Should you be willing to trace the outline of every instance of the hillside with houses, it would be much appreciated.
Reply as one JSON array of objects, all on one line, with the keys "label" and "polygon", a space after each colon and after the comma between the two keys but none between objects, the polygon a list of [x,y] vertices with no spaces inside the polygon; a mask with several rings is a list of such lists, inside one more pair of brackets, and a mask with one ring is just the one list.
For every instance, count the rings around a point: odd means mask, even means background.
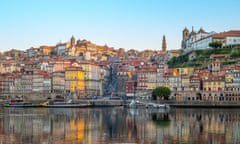
[{"label": "hillside with houses", "polygon": [[[213,32],[205,32],[202,28],[196,33],[193,29],[191,33],[185,27],[183,34],[182,49],[168,50],[165,36],[163,36],[161,49],[157,50],[146,50],[140,51],[132,49],[126,50],[123,48],[116,49],[107,45],[101,46],[87,40],[76,40],[73,35],[67,43],[59,43],[53,46],[41,46],[36,48],[32,47],[24,51],[15,49],[3,52],[0,56],[0,95],[2,99],[18,96],[23,96],[29,99],[42,99],[56,95],[61,95],[70,96],[76,99],[89,98],[93,96],[105,97],[106,96],[116,96],[124,98],[134,98],[150,99],[152,90],[160,86],[168,86],[172,91],[170,99],[181,101],[189,100],[194,101],[240,101],[240,65],[239,61],[240,53],[240,31],[231,31],[219,33]],[[217,48],[209,47],[209,44],[219,40],[223,44]]]}]

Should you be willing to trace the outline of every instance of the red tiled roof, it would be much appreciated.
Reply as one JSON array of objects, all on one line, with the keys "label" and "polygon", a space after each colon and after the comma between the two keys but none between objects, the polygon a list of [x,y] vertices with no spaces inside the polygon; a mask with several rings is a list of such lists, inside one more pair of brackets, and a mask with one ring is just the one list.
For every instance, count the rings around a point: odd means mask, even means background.
[{"label": "red tiled roof", "polygon": [[210,56],[211,58],[215,58],[228,57],[230,55],[228,54],[211,54]]},{"label": "red tiled roof", "polygon": [[234,36],[235,38],[235,36],[239,37],[240,35],[240,30],[231,30],[231,31],[219,33],[213,35],[213,38],[220,39],[222,39],[228,36]]},{"label": "red tiled roof", "polygon": [[220,63],[222,62],[218,59],[217,59],[212,63]]}]

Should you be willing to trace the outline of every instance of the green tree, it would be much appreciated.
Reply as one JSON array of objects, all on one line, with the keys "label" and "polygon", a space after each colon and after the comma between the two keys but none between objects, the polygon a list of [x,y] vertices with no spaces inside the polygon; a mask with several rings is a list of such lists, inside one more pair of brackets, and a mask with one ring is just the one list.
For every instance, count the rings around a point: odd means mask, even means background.
[{"label": "green tree", "polygon": [[163,98],[163,99],[167,100],[169,97],[171,93],[171,90],[168,88],[170,87],[162,86],[160,87],[155,88],[152,92],[152,95],[153,99],[157,99],[157,97]]},{"label": "green tree", "polygon": [[221,48],[222,46],[222,42],[220,41],[214,41],[210,43],[209,42],[209,46],[213,48]]},{"label": "green tree", "polygon": [[188,56],[179,56],[177,57],[172,57],[170,61],[168,63],[169,67],[173,68],[176,67],[180,67],[186,62],[188,62]]},{"label": "green tree", "polygon": [[239,48],[237,49],[233,49],[230,56],[232,58],[238,58],[240,55],[240,49]]},{"label": "green tree", "polygon": [[172,65],[174,65],[176,63],[177,59],[177,57],[173,56],[168,63]]}]

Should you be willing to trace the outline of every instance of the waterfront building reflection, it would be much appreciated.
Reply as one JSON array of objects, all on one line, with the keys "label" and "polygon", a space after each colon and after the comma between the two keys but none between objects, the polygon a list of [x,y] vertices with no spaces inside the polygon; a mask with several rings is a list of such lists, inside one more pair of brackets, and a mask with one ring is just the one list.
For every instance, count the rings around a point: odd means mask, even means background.
[{"label": "waterfront building reflection", "polygon": [[115,108],[95,108],[73,109],[26,109],[2,108],[0,111],[0,144],[11,143],[9,144],[20,143],[61,143],[65,144],[72,143],[87,143],[91,144],[106,143],[180,143],[240,143],[240,111],[237,109],[172,109],[169,111],[158,109],[137,109]]}]

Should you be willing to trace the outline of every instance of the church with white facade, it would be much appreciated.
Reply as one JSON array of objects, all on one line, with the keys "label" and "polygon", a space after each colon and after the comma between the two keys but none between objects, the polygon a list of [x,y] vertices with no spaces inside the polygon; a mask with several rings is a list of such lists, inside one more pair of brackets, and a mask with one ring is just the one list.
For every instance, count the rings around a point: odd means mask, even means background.
[{"label": "church with white facade", "polygon": [[228,48],[226,47],[233,48],[237,46],[240,46],[240,30],[232,30],[225,32],[217,33],[213,31],[209,32],[204,31],[201,27],[196,33],[192,27],[192,31],[190,32],[186,27],[182,32],[182,43],[181,47],[184,53],[187,53],[196,50],[198,50],[210,48],[209,43],[216,41],[221,41],[222,43],[222,47]]}]

